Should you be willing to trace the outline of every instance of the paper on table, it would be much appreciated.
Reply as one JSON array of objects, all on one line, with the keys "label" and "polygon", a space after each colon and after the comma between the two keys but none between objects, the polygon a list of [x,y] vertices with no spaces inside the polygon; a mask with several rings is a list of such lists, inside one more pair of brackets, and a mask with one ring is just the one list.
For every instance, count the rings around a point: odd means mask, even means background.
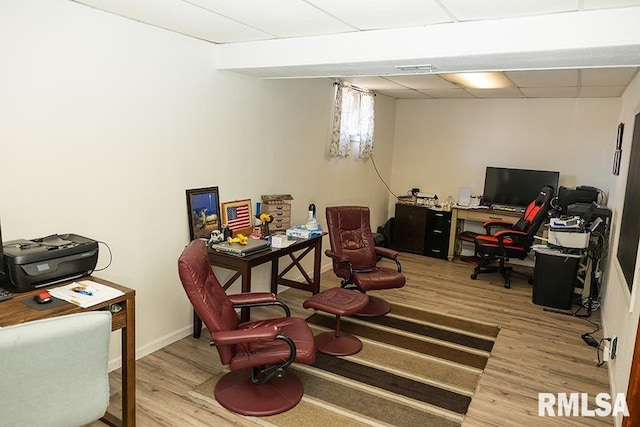
[{"label": "paper on table", "polygon": [[85,280],[58,287],[47,290],[52,296],[69,302],[80,307],[85,308],[113,299],[124,294],[122,291],[90,280]]}]

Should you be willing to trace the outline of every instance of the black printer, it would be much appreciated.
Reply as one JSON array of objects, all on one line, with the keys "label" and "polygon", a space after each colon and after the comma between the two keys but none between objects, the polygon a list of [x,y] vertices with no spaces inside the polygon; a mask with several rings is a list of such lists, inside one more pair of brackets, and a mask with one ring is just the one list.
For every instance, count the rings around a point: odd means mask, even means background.
[{"label": "black printer", "polygon": [[98,258],[98,243],[94,240],[74,234],[56,234],[45,237],[31,240],[19,240],[4,242],[3,247],[4,251],[5,275],[3,279],[3,287],[15,292],[26,292],[41,287],[91,274],[95,268]]}]

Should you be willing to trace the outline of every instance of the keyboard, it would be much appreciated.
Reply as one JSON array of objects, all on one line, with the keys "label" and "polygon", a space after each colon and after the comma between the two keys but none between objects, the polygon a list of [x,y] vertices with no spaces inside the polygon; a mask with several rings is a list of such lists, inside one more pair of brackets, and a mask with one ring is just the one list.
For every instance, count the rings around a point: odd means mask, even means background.
[{"label": "keyboard", "polygon": [[0,287],[0,301],[7,300],[15,296],[14,295],[12,292],[11,292]]},{"label": "keyboard", "polygon": [[523,213],[525,210],[525,208],[515,206],[503,205],[491,205],[491,209],[500,211],[511,212]]}]

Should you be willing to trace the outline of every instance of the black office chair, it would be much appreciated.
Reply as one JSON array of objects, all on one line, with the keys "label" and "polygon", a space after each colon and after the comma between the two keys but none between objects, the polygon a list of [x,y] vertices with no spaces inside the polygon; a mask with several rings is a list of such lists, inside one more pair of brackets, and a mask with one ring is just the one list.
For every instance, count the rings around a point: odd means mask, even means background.
[{"label": "black office chair", "polygon": [[[504,288],[510,288],[511,276],[517,275],[527,278],[529,283],[533,283],[533,278],[529,275],[516,271],[505,265],[510,258],[525,259],[534,241],[534,237],[547,216],[553,194],[553,188],[545,186],[539,192],[537,196],[527,207],[522,217],[514,224],[502,221],[488,221],[482,224],[487,234],[477,234],[474,238],[475,254],[479,261],[471,275],[471,280],[476,280],[478,274],[499,272],[505,280]],[[499,265],[493,265],[497,261]]]}]

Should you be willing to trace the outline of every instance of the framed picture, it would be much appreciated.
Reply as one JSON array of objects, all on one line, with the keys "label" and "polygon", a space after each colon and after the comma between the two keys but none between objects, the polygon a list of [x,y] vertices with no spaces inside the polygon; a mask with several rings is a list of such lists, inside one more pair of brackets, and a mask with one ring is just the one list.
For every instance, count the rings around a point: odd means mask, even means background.
[{"label": "framed picture", "polygon": [[251,210],[251,199],[245,199],[243,200],[238,200],[230,202],[223,202],[222,205],[221,215],[223,225],[227,225],[233,231],[234,237],[238,232],[248,236],[253,230],[253,218]]},{"label": "framed picture", "polygon": [[212,231],[221,229],[220,212],[220,207],[218,187],[203,188],[186,190],[187,205],[189,222],[190,238],[192,240],[199,238],[209,238]]},{"label": "framed picture", "polygon": [[619,175],[622,152],[622,143],[624,127],[624,123],[620,123],[618,126],[618,130],[616,142],[616,148],[614,153],[613,168],[612,172],[615,176]]}]

